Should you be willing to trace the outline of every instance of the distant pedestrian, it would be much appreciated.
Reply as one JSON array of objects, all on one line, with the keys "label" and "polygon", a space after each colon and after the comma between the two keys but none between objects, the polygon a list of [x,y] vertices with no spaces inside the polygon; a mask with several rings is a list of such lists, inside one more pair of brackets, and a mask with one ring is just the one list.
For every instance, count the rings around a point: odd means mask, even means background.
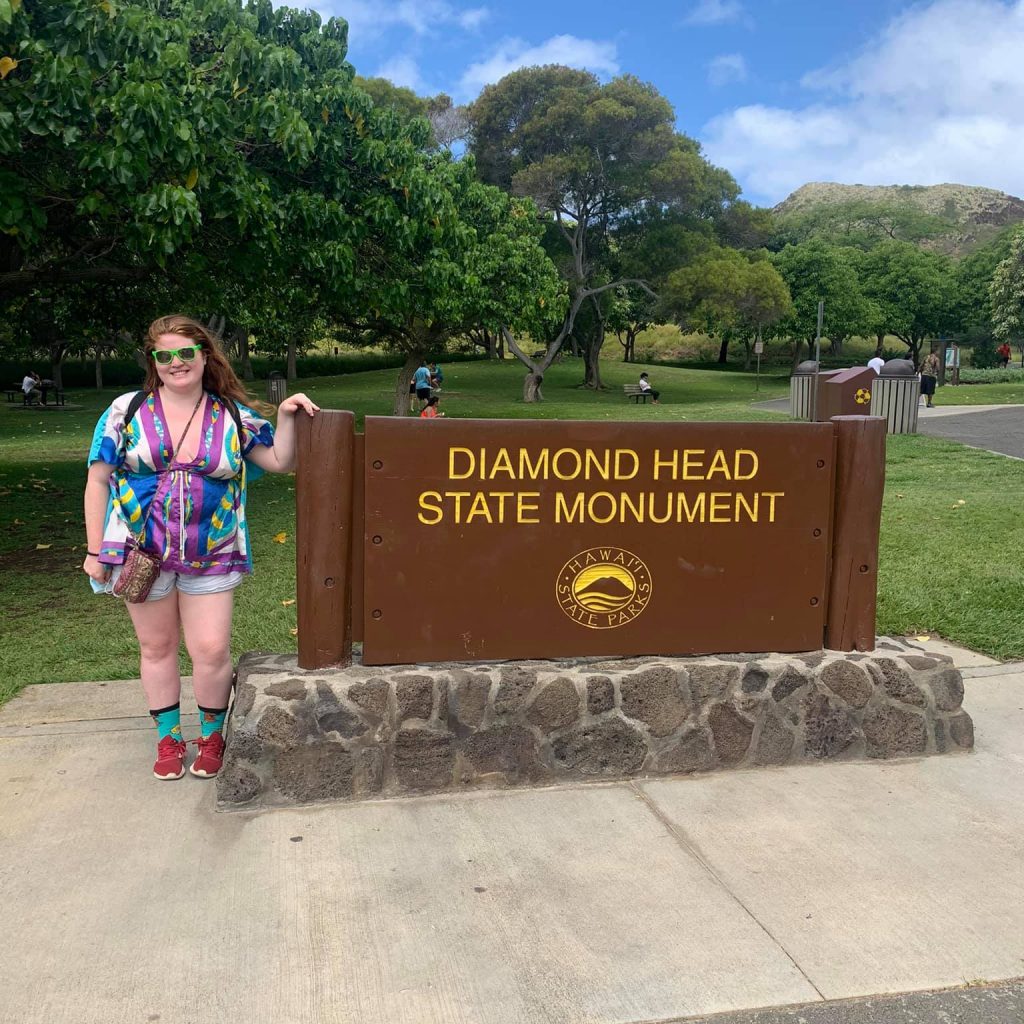
[{"label": "distant pedestrian", "polygon": [[997,349],[996,352],[999,362],[999,366],[1002,368],[1007,368],[1011,357],[1011,349],[1008,342],[1004,341]]},{"label": "distant pedestrian", "polygon": [[875,371],[876,375],[881,373],[882,369],[884,366],[884,361],[880,356],[876,355],[868,361],[867,366]]},{"label": "distant pedestrian", "polygon": [[436,362],[432,362],[429,366],[432,388],[436,391],[441,391],[441,386],[443,382],[444,378],[443,372],[441,368]]},{"label": "distant pedestrian", "polygon": [[413,382],[416,392],[416,398],[421,402],[421,409],[425,406],[427,401],[430,397],[431,387],[431,377],[426,360],[422,360],[419,366],[416,370],[413,377]]},{"label": "distant pedestrian", "polygon": [[438,410],[439,398],[435,396],[431,396],[424,407],[420,414],[420,418],[424,418],[428,419],[433,418],[446,415]]},{"label": "distant pedestrian", "polygon": [[924,361],[921,368],[921,393],[926,399],[926,407],[930,408],[934,407],[933,397],[935,393],[940,369],[939,357],[935,352],[931,352]]},{"label": "distant pedestrian", "polygon": [[650,383],[646,372],[642,372],[639,379],[639,385],[641,393],[646,394],[650,394],[654,404],[659,404],[660,392],[652,387]]}]

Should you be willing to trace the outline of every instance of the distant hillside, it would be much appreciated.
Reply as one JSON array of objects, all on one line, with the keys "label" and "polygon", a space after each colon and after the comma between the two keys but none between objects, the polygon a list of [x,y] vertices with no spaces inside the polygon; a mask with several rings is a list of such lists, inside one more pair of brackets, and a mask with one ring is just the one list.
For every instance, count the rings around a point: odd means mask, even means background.
[{"label": "distant hillside", "polygon": [[812,219],[822,225],[815,233],[821,234],[828,223],[829,211],[835,214],[830,227],[840,233],[851,229],[851,214],[858,214],[862,225],[864,211],[872,209],[889,214],[900,211],[921,215],[921,221],[917,226],[920,237],[914,239],[927,248],[960,256],[983,244],[1004,228],[1024,221],[1024,200],[994,189],[954,184],[927,186],[898,185],[884,186],[846,185],[835,183],[816,182],[805,184],[773,209],[783,224],[807,223]]}]

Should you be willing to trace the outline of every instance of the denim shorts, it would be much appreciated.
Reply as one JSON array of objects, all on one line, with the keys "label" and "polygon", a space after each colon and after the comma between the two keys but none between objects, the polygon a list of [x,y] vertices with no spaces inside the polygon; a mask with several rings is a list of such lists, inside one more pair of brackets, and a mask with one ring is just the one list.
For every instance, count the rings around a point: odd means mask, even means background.
[{"label": "denim shorts", "polygon": [[[175,587],[182,593],[190,595],[198,595],[219,593],[235,589],[242,582],[243,574],[239,572],[232,572],[225,574],[188,575],[169,571],[161,571],[147,597],[147,602],[160,600],[168,596]],[[113,587],[122,570],[122,566],[112,566],[112,574],[105,584],[94,584],[93,589],[98,593],[113,594]]]}]

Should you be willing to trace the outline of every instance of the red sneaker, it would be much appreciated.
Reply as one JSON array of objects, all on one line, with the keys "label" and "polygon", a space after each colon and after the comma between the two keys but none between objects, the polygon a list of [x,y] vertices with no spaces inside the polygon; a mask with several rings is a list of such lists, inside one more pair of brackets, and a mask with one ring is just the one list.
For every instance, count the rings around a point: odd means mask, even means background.
[{"label": "red sneaker", "polygon": [[190,769],[193,775],[203,778],[211,778],[217,775],[222,767],[225,746],[225,742],[220,732],[214,732],[210,736],[192,741],[198,746],[199,752]]},{"label": "red sneaker", "polygon": [[180,740],[176,740],[171,736],[166,736],[158,742],[158,755],[154,766],[153,773],[156,778],[162,780],[176,780],[182,778],[185,773],[185,763],[186,743]]}]

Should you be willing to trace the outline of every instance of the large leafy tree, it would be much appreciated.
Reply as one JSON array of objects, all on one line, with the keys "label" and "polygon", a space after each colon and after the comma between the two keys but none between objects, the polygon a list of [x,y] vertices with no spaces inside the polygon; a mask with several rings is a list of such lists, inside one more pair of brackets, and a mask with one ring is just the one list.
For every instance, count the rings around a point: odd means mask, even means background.
[{"label": "large leafy tree", "polygon": [[995,335],[1006,340],[1024,335],[1024,232],[1019,232],[1013,237],[1009,254],[995,268],[990,289],[992,323]]},{"label": "large leafy tree", "polygon": [[876,333],[896,335],[907,347],[909,356],[917,366],[924,341],[949,329],[955,294],[952,270],[948,257],[925,251],[908,242],[890,241],[879,245],[864,255],[859,268],[860,283],[865,295],[875,305]]},{"label": "large leafy tree", "polygon": [[647,280],[616,276],[612,255],[614,233],[624,221],[669,211],[698,219],[716,216],[739,192],[729,174],[708,164],[695,141],[675,132],[673,107],[651,86],[625,75],[603,85],[589,72],[554,66],[518,70],[486,89],[470,107],[471,143],[483,179],[512,192],[532,199],[554,227],[552,237],[558,248],[552,250],[568,284],[569,302],[560,330],[548,339],[543,357],[524,359],[532,378],[540,378],[572,331],[581,308],[586,303],[590,328],[582,343],[586,386],[601,387],[599,357],[611,300],[605,294],[628,287],[652,290]]},{"label": "large leafy tree", "polygon": [[[248,307],[254,295],[283,281],[317,284],[305,294],[324,314],[350,314],[365,307],[365,295],[388,290],[372,254],[405,246],[423,226],[434,221],[447,200],[425,171],[422,150],[430,135],[427,123],[375,108],[369,95],[355,87],[346,55],[346,23],[335,18],[323,25],[317,14],[273,7],[264,0],[136,0],[131,3],[43,0],[20,6],[0,2],[0,176],[0,302],[23,296],[42,302],[69,288],[98,285],[116,295],[126,288],[174,295],[178,308],[228,295],[234,282]],[[394,281],[392,302],[400,298],[401,283]]]},{"label": "large leafy tree", "polygon": [[685,327],[700,329],[719,336],[721,340],[719,363],[726,363],[729,343],[733,337],[740,337],[745,343],[748,364],[753,344],[761,339],[764,331],[794,311],[788,288],[778,271],[765,257],[751,259],[736,250],[715,248],[700,259],[672,273],[661,291],[661,309]]},{"label": "large leafy tree", "polygon": [[818,302],[825,302],[823,332],[826,336],[859,334],[870,326],[873,309],[863,294],[854,264],[841,249],[814,241],[797,245],[788,245],[772,257],[772,263],[788,286],[794,310],[775,325],[774,332],[792,341],[792,366],[796,367],[804,351],[804,342],[812,355],[816,335]]}]

